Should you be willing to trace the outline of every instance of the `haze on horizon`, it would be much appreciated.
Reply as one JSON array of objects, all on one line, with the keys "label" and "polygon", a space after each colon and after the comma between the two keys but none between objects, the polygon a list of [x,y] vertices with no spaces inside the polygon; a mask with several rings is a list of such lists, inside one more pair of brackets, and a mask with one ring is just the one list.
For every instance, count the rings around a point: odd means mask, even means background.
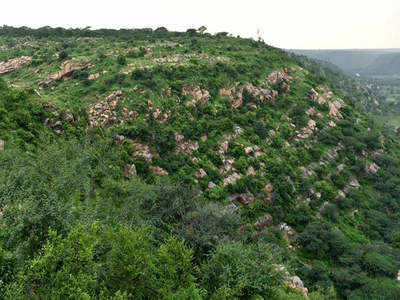
[{"label": "haze on horizon", "polygon": [[135,1],[113,0],[115,1],[71,0],[56,6],[52,0],[16,0],[12,1],[6,0],[2,2],[2,12],[1,25],[16,26],[25,26],[36,28],[44,26],[63,27],[119,28],[156,28],[162,26],[174,31],[184,31],[189,28],[196,28],[205,25],[210,33],[225,31],[234,35],[257,38],[258,29],[266,43],[277,47],[291,49],[359,49],[400,48],[400,1],[396,0],[290,0],[249,0],[245,1],[231,0],[204,0],[200,1],[186,0],[155,0]]}]

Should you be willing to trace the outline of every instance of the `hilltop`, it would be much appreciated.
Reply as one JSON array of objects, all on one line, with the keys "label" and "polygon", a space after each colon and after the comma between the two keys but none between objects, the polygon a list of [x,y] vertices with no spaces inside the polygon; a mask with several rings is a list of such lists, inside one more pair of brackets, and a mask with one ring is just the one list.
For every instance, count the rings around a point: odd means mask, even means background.
[{"label": "hilltop", "polygon": [[232,37],[225,33],[211,35],[192,28],[184,33],[168,31],[164,28],[135,30],[39,29],[1,27],[0,32],[0,165],[0,285],[4,298],[31,297],[214,299],[240,298],[289,299],[395,299],[399,292],[398,276],[400,257],[400,145],[397,133],[375,123],[363,106],[363,90],[352,91],[350,79],[327,68],[258,41]]}]

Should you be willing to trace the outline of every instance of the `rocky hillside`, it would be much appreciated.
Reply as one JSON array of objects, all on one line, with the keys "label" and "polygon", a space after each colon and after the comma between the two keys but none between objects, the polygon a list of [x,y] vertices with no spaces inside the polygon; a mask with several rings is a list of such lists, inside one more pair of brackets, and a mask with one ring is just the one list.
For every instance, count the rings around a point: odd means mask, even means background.
[{"label": "rocky hillside", "polygon": [[258,299],[395,299],[399,293],[398,273],[400,257],[400,143],[396,134],[375,124],[364,111],[356,107],[357,100],[338,85],[334,76],[322,78],[310,65],[283,51],[252,40],[231,37],[224,33],[213,35],[194,30],[184,33],[168,32],[165,28],[136,30],[71,30],[44,28],[36,30],[2,27],[0,31],[0,140],[0,267],[1,285],[4,297],[73,297],[207,299]]}]

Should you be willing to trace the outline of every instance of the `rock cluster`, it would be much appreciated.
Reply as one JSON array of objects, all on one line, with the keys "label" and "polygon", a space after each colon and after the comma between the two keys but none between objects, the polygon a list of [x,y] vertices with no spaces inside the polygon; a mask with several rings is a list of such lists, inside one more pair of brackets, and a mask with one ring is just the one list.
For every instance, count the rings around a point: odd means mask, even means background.
[{"label": "rock cluster", "polygon": [[[281,69],[283,70],[278,70],[273,72],[268,75],[268,79],[269,83],[275,85],[282,82],[287,84],[287,83],[292,81],[293,79],[292,77],[287,74],[287,69],[285,68]],[[290,90],[290,87],[289,88]]]},{"label": "rock cluster", "polygon": [[204,61],[211,63],[222,62],[226,62],[230,59],[226,57],[216,56],[218,57],[211,56],[204,54],[182,54],[184,55],[178,54],[170,55],[162,57],[158,57],[151,59],[152,55],[147,55],[145,62],[141,61],[136,61],[127,65],[127,67],[120,72],[127,75],[137,69],[150,69],[156,66],[164,65],[177,66],[185,66],[189,64],[192,59]]},{"label": "rock cluster", "polygon": [[312,119],[309,119],[309,120],[306,127],[302,128],[301,132],[298,132],[297,137],[303,139],[304,139],[308,138],[311,134],[317,130],[316,122]]},{"label": "rock cluster", "polygon": [[239,82],[235,82],[234,84],[225,88],[221,88],[219,91],[219,95],[222,97],[227,97],[231,103],[232,108],[240,108],[243,104],[243,92],[246,91],[251,97],[260,101],[260,102],[269,101],[276,101],[278,97],[278,92],[275,90],[264,89],[264,88],[254,86],[250,83],[246,83],[245,85],[240,84]]},{"label": "rock cluster", "polygon": [[198,86],[187,86],[183,87],[182,92],[183,95],[188,97],[189,99],[185,104],[187,105],[196,106],[197,103],[200,102],[201,106],[205,106],[207,102],[211,97],[211,96],[207,90],[203,89],[202,89]]},{"label": "rock cluster", "polygon": [[195,142],[189,141],[184,141],[184,136],[179,134],[175,134],[175,139],[177,143],[176,149],[175,151],[178,155],[178,153],[182,153],[189,154],[195,151],[199,148],[199,144],[198,141],[193,141]]},{"label": "rock cluster", "polygon": [[133,155],[134,158],[142,157],[143,158],[147,161],[149,162],[153,160],[152,159],[153,157],[157,157],[159,156],[157,152],[150,152],[149,146],[136,141],[132,144],[135,146],[135,151]]},{"label": "rock cluster", "polygon": [[332,101],[334,102],[329,102],[329,116],[338,120],[341,119],[343,119],[343,117],[339,111],[342,107],[341,103],[338,101]]},{"label": "rock cluster", "polygon": [[21,56],[23,57],[11,59],[7,61],[4,62],[0,62],[0,75],[5,74],[7,74],[19,69],[20,69],[31,61],[31,57],[27,56]]},{"label": "rock cluster", "polygon": [[93,104],[89,104],[89,121],[91,127],[98,126],[108,126],[116,124],[124,125],[126,120],[133,120],[136,118],[136,114],[134,111],[130,110],[125,107],[119,108],[121,102],[122,104],[122,91],[118,90],[118,91],[112,93],[107,96],[106,99]]}]

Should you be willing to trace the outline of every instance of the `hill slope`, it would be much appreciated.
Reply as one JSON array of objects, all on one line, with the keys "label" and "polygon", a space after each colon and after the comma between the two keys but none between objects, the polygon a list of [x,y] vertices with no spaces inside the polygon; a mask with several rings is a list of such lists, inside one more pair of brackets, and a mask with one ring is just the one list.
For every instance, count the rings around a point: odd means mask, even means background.
[{"label": "hill slope", "polygon": [[382,55],[378,57],[371,63],[365,67],[362,73],[366,75],[375,76],[400,76],[400,53],[395,53],[391,54]]},{"label": "hill slope", "polygon": [[248,298],[258,296],[268,299],[313,298],[395,299],[399,291],[397,276],[400,258],[400,152],[398,136],[376,124],[331,82],[316,74],[309,65],[280,50],[255,41],[229,37],[222,33],[213,36],[190,30],[186,33],[167,32],[163,27],[156,30],[69,30],[45,28],[37,30],[3,27],[1,31],[0,72],[5,83],[0,85],[0,137],[1,141],[0,162],[1,285],[6,297],[40,296],[44,297],[195,298]]}]

